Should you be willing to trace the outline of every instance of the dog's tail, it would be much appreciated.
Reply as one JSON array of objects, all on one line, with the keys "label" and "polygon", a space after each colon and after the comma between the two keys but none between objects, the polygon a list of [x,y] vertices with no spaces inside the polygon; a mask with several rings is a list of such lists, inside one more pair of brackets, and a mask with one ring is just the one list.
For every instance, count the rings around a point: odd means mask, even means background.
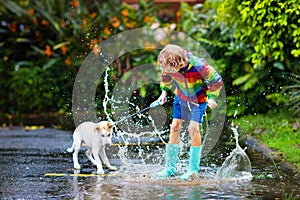
[{"label": "dog's tail", "polygon": [[75,130],[73,134],[73,142],[71,147],[66,150],[69,154],[70,153],[74,152],[75,148],[75,143],[77,136],[78,138],[78,133],[77,129],[81,128],[80,127],[79,125]]},{"label": "dog's tail", "polygon": [[75,146],[74,141],[72,145],[72,146],[66,150],[68,153],[72,153],[75,149]]}]

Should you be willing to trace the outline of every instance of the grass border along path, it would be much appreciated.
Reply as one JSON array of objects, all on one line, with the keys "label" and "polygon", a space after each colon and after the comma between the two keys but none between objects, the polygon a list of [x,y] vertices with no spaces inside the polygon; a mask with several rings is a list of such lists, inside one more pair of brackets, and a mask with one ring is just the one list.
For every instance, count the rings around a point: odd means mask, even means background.
[{"label": "grass border along path", "polygon": [[283,113],[269,113],[267,114],[249,115],[240,117],[234,120],[235,123],[239,125],[239,130],[243,135],[247,134],[256,138],[263,144],[275,150],[283,159],[283,160],[292,164],[299,170],[300,168],[300,118],[293,117],[292,115]]}]

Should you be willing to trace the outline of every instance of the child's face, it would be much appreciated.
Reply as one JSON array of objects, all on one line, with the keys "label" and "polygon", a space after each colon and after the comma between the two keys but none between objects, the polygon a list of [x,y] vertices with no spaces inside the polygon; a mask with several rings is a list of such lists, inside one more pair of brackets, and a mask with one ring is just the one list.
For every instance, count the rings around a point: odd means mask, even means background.
[{"label": "child's face", "polygon": [[173,67],[175,66],[163,66],[163,71],[167,72],[168,73],[175,73],[179,71],[180,69],[185,67],[188,63],[188,59],[186,59],[186,62],[181,64],[182,65],[180,65]]},{"label": "child's face", "polygon": [[168,73],[175,73],[179,71],[181,69],[179,68],[175,67],[177,68],[165,66],[164,68],[163,66],[163,71],[167,72]]}]

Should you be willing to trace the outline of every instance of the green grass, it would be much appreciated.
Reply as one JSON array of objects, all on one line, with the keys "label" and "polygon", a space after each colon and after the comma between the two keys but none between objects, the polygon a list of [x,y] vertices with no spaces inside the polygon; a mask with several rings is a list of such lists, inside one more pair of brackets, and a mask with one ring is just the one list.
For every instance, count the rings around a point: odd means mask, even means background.
[{"label": "green grass", "polygon": [[253,136],[260,140],[264,144],[271,148],[279,152],[277,153],[282,153],[285,160],[299,167],[300,167],[300,118],[295,118],[289,114],[283,113],[270,113],[268,114],[261,114],[253,116],[253,115],[244,116],[234,120],[239,126],[243,134],[248,134]]}]

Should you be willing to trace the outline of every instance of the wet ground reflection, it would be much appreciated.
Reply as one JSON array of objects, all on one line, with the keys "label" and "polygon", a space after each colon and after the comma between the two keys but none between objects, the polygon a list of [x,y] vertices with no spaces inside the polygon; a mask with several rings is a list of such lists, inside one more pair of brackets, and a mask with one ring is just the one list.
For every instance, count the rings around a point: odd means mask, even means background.
[{"label": "wet ground reflection", "polygon": [[[293,176],[282,172],[285,175],[279,180],[276,170],[271,162],[267,162],[259,155],[254,152],[249,151],[249,156],[252,163],[252,173],[256,176],[261,175],[262,177],[251,181],[245,180],[215,179],[214,175],[217,170],[204,160],[201,169],[202,178],[190,181],[181,181],[177,179],[165,180],[158,180],[153,177],[153,173],[160,170],[161,166],[155,162],[144,166],[139,157],[139,152],[132,147],[128,149],[128,159],[132,162],[127,165],[122,165],[118,155],[119,150],[119,146],[113,146],[109,148],[108,155],[112,164],[119,166],[119,171],[110,173],[106,176],[92,176],[88,177],[76,176],[71,176],[73,163],[71,154],[65,153],[65,150],[70,146],[72,139],[72,132],[50,129],[45,129],[30,131],[26,131],[19,128],[9,130],[0,130],[0,160],[1,166],[0,171],[1,175],[0,180],[0,199],[7,199],[106,199],[225,199],[271,199],[280,198],[285,194],[289,194],[293,193],[293,197],[300,198],[299,181],[295,180]],[[96,173],[96,168],[92,166],[85,156],[82,151],[79,158],[82,165],[81,174],[92,174]],[[145,147],[145,151],[151,151],[152,157],[147,158],[146,161],[154,161],[160,159],[163,154],[163,149]],[[57,173],[66,174],[63,176],[44,176],[48,173]]]}]

